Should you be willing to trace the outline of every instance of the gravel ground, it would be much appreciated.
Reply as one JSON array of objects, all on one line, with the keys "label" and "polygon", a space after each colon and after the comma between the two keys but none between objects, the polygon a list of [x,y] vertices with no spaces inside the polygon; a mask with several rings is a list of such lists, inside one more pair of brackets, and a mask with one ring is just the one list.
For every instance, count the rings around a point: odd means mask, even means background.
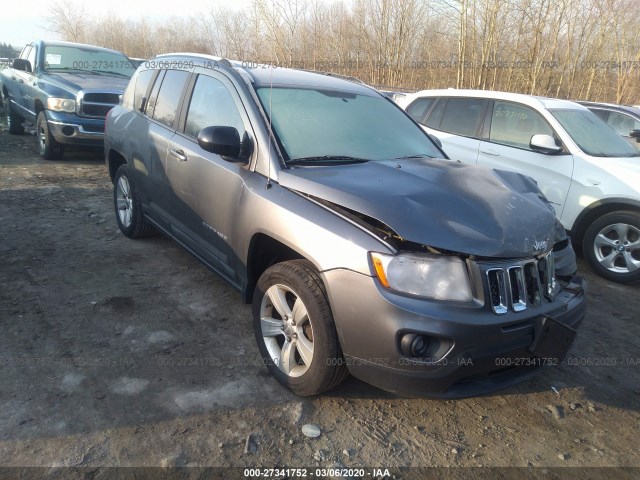
[{"label": "gravel ground", "polygon": [[[594,276],[582,260],[578,266],[589,282],[589,312],[566,362],[529,382],[491,396],[453,401],[398,398],[351,378],[339,388],[320,397],[301,399],[282,388],[263,368],[253,336],[249,306],[243,304],[240,295],[173,242],[160,236],[132,242],[118,232],[112,207],[111,186],[99,151],[70,150],[63,162],[40,161],[33,136],[12,136],[2,129],[0,141],[0,466],[83,467],[133,466],[326,467],[337,464],[355,468],[440,467],[640,467],[638,432],[640,425],[640,306],[639,287],[613,284]],[[307,423],[318,425],[323,433],[315,439],[305,437],[300,428]],[[627,470],[624,478],[637,478],[640,470]],[[545,474],[557,470],[524,469]]]}]

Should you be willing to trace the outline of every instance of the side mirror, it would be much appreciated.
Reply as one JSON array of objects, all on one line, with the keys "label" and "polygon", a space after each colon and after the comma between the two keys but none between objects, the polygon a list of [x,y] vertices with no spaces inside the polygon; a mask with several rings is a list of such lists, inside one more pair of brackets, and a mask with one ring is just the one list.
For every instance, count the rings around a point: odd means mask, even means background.
[{"label": "side mirror", "polygon": [[240,154],[241,148],[241,142],[238,130],[234,127],[222,126],[210,126],[202,129],[198,135],[198,145],[204,150],[225,157],[229,157],[233,159],[237,158]]},{"label": "side mirror", "polygon": [[531,149],[538,152],[545,154],[554,154],[560,152],[563,148],[557,145],[555,140],[552,136],[544,134],[536,134],[531,137],[530,144]]},{"label": "side mirror", "polygon": [[32,67],[29,61],[25,59],[22,59],[18,58],[13,60],[12,68],[18,70],[27,72],[32,73]]},{"label": "side mirror", "polygon": [[430,134],[428,134],[431,140],[441,149],[443,148],[442,143],[440,139],[434,135]]},{"label": "side mirror", "polygon": [[635,129],[630,132],[630,137],[635,138],[638,143],[640,143],[640,129]]}]

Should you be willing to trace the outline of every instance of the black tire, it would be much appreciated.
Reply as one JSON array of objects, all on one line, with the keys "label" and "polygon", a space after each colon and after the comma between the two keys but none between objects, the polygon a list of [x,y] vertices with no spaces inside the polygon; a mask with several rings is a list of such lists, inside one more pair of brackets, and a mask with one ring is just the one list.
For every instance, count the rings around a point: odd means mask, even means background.
[{"label": "black tire", "polygon": [[4,97],[4,111],[8,130],[10,134],[19,135],[24,134],[24,128],[22,124],[24,120],[13,109],[9,97]]},{"label": "black tire", "polygon": [[[348,375],[332,315],[323,284],[311,263],[305,260],[294,260],[276,264],[267,269],[260,277],[253,298],[253,313],[255,337],[264,362],[272,374],[280,383],[299,395],[306,396],[316,395],[335,387],[343,381]],[[306,308],[307,314],[292,320],[294,324],[284,321],[267,293],[272,288],[279,292],[286,292],[283,297],[292,313],[300,310],[293,308],[295,300],[299,299]],[[273,331],[280,328],[276,323],[281,320],[283,332],[270,335],[265,339],[262,316],[265,311],[269,312]],[[285,363],[273,358],[283,359],[287,344],[293,344],[294,366],[289,373],[285,373]],[[304,339],[313,346],[310,362],[306,363],[297,344]]]},{"label": "black tire", "polygon": [[39,154],[46,160],[56,160],[61,159],[64,155],[64,145],[58,142],[53,136],[50,131],[46,116],[44,111],[40,111],[37,117],[37,138],[39,146]]},{"label": "black tire", "polygon": [[[593,222],[586,231],[583,241],[583,253],[594,271],[602,277],[615,282],[626,284],[640,282],[640,213],[632,211],[618,211],[604,215]],[[633,262],[638,262],[635,266]]]},{"label": "black tire", "polygon": [[144,215],[139,195],[136,188],[135,184],[128,171],[128,167],[125,163],[117,169],[114,179],[113,196],[116,218],[119,228],[124,235],[133,239],[137,239],[147,237],[156,232]]}]

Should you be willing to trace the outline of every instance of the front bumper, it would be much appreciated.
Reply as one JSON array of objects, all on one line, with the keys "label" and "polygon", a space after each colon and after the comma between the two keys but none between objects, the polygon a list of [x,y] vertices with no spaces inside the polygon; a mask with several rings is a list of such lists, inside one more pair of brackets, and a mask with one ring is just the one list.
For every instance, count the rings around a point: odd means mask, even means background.
[{"label": "front bumper", "polygon": [[[462,305],[449,302],[438,302],[395,294],[386,290],[372,277],[345,270],[323,272],[346,364],[351,374],[362,380],[385,390],[407,396],[425,396],[437,398],[459,398],[485,394],[522,382],[544,368],[561,362],[565,351],[541,359],[529,351],[542,318],[549,317],[574,329],[581,323],[586,314],[585,281],[575,277],[569,285],[560,290],[553,301],[519,312],[496,315],[490,307],[478,302]],[[442,341],[445,346],[438,355],[445,355],[438,361],[408,357],[401,351],[401,338],[408,333],[414,333]]]},{"label": "front bumper", "polygon": [[75,145],[102,146],[104,137],[104,119],[97,119],[83,118],[73,114],[58,112],[47,111],[46,114],[50,131],[53,136],[59,143]]}]

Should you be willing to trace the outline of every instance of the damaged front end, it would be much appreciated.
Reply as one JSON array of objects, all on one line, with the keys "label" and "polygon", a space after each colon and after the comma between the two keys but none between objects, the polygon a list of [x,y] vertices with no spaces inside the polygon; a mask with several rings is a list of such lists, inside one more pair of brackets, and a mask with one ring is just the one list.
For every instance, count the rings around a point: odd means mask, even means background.
[{"label": "damaged front end", "polygon": [[531,179],[515,174],[426,160],[412,163],[381,162],[336,168],[294,169],[280,173],[280,183],[379,239],[381,248],[368,252],[371,276],[337,268],[323,272],[342,345],[352,375],[395,393],[446,398],[455,398],[486,393],[518,383],[542,368],[562,361],[587,310],[584,298],[586,283],[574,275],[577,267],[570,240],[555,218],[553,210]]},{"label": "damaged front end", "polygon": [[[325,200],[306,195],[311,199],[351,221],[379,238],[395,251],[394,255],[371,252],[371,263],[379,281],[384,287],[401,293],[440,300],[464,302],[476,301],[488,303],[496,314],[503,315],[510,309],[516,312],[540,305],[545,301],[553,301],[558,292],[570,283],[577,270],[576,259],[570,240],[560,223],[556,221],[553,249],[525,259],[495,259],[437,248],[402,238],[394,229],[377,219]],[[489,294],[485,299],[483,293],[483,282]],[[477,280],[469,282],[468,277]]]}]

